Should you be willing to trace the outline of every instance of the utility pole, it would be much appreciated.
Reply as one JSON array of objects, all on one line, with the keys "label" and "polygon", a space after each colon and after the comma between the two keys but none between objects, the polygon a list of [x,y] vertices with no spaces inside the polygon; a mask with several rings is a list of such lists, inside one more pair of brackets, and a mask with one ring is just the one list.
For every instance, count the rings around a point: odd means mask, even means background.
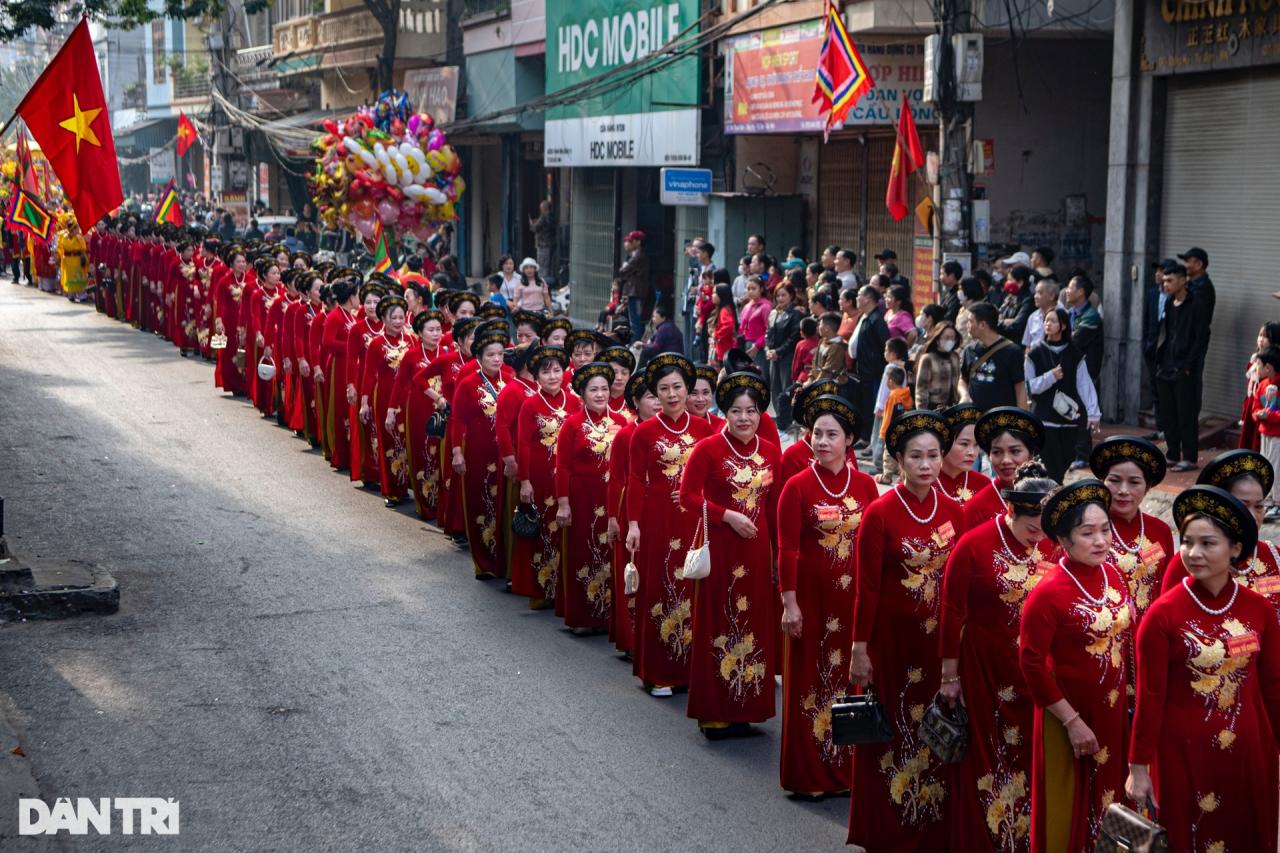
[{"label": "utility pole", "polygon": [[939,0],[941,30],[938,57],[938,99],[940,158],[936,206],[942,227],[935,229],[935,264],[941,265],[946,255],[968,256],[969,262],[963,257],[957,259],[968,269],[972,269],[972,177],[969,170],[972,135],[973,103],[961,98],[961,81],[957,73],[958,65],[953,36],[972,32],[970,0]]}]

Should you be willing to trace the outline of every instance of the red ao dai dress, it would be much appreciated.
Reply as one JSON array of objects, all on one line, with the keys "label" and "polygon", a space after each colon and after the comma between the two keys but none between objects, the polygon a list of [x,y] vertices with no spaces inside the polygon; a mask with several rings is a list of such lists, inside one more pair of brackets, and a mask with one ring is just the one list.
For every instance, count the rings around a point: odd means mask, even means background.
[{"label": "red ao dai dress", "polygon": [[[518,375],[502,389],[497,402],[495,425],[500,458],[516,458],[516,426],[521,407],[526,400],[538,392],[537,384]],[[519,486],[517,480],[508,477],[503,474],[500,489],[500,520],[499,529],[500,553],[503,567],[509,575],[514,536],[511,531],[511,522],[515,506],[518,501]],[[505,464],[500,462],[500,469],[505,469]]]},{"label": "red ao dai dress", "polygon": [[626,549],[625,540],[629,524],[625,496],[628,480],[631,441],[638,426],[639,421],[630,421],[623,426],[614,438],[610,452],[607,495],[609,515],[616,520],[619,532],[618,539],[614,546],[612,566],[614,582],[608,635],[618,651],[629,653],[634,645],[635,630],[634,624],[635,595],[625,595],[623,583],[626,565],[633,560],[639,566],[639,553],[633,557]]},{"label": "red ao dai dress", "polygon": [[[779,620],[779,597],[773,577],[772,541],[777,492],[773,478],[781,457],[777,445],[758,436],[743,444],[724,431],[699,441],[689,456],[681,482],[680,497],[684,510],[699,520],[706,502],[711,566],[709,577],[693,581],[692,630],[689,684],[688,717],[705,722],[762,722],[775,714],[776,631]],[[758,533],[751,539],[740,537],[723,519],[727,511],[741,512],[755,524]]]},{"label": "red ao dai dress", "polygon": [[[462,479],[454,471],[451,463],[452,447],[456,446],[454,437],[455,431],[449,427],[441,444],[441,490],[437,506],[437,523],[446,534],[464,533],[467,529],[463,511],[463,490]],[[452,408],[455,392],[462,377],[464,368],[475,364],[474,360],[456,350],[448,356],[433,363],[428,369],[426,376],[430,378],[439,376],[442,385],[441,392]],[[454,418],[451,410],[449,421]]]},{"label": "red ao dai dress", "polygon": [[[1253,556],[1239,573],[1232,575],[1237,583],[1262,595],[1280,615],[1280,552],[1270,541],[1260,540],[1255,549]],[[1183,578],[1190,577],[1181,559],[1180,552],[1176,552],[1169,562],[1163,581],[1161,593],[1165,594],[1180,585]]]},{"label": "red ao dai dress", "polygon": [[[1129,731],[1128,706],[1125,694],[1134,610],[1125,580],[1113,565],[1088,567],[1065,558],[1037,584],[1024,605],[1020,633],[1020,665],[1036,708],[1032,749],[1032,851],[1091,851],[1105,808],[1123,798]],[[1095,755],[1075,758],[1064,725],[1044,708],[1065,698],[1097,737],[1100,749]]]},{"label": "red ao dai dress", "polygon": [[843,791],[850,788],[853,755],[851,748],[835,745],[831,735],[831,705],[847,691],[856,574],[856,538],[865,509],[880,496],[873,479],[849,465],[845,473],[835,474],[812,464],[786,481],[778,501],[779,588],[782,592],[793,591],[803,620],[800,638],[784,637],[782,746],[780,764],[780,785],[787,790],[813,794]]},{"label": "red ao dai dress", "polygon": [[491,377],[477,369],[460,381],[453,394],[448,430],[449,446],[462,448],[466,473],[453,479],[462,501],[458,522],[464,525],[476,575],[494,574],[498,567],[498,524],[500,470],[494,423],[497,397],[503,387],[513,377],[510,368],[504,366],[498,375]]},{"label": "red ao dai dress", "polygon": [[436,518],[441,478],[440,438],[427,435],[425,427],[437,408],[427,392],[444,393],[441,375],[428,371],[433,364],[448,355],[448,350],[442,344],[433,351],[427,351],[420,342],[402,362],[397,374],[393,392],[392,406],[400,410],[403,423],[409,472],[409,482],[419,517],[428,521]]},{"label": "red ao dai dress", "polygon": [[1233,853],[1277,850],[1277,766],[1275,726],[1280,725],[1280,624],[1271,603],[1253,590],[1228,584],[1216,597],[1195,581],[1185,581],[1160,598],[1147,612],[1138,631],[1138,700],[1129,757],[1133,763],[1150,764],[1161,823],[1169,833],[1170,850],[1192,853]]},{"label": "red ao dai dress", "polygon": [[[356,387],[356,403],[349,405],[350,433],[350,477],[352,481],[361,480],[368,485],[377,484],[378,462],[370,444],[372,424],[362,422],[359,415],[361,400],[361,386],[364,374],[364,357],[371,342],[382,330],[381,320],[369,320],[363,313],[349,332],[346,355],[346,382]],[[342,393],[346,394],[345,384]]]},{"label": "red ao dai dress", "polygon": [[346,396],[349,372],[347,368],[348,341],[357,321],[355,316],[345,308],[335,306],[325,318],[322,342],[322,361],[327,399],[326,412],[326,434],[330,452],[330,464],[336,471],[350,466],[351,430],[350,410]]},{"label": "red ao dai dress", "polygon": [[858,534],[853,642],[867,642],[873,669],[874,687],[894,725],[895,737],[888,743],[855,747],[848,843],[863,845],[870,853],[887,850],[942,850],[946,835],[946,770],[916,734],[925,709],[933,700],[940,678],[938,643],[944,567],[957,536],[962,509],[933,490],[923,502],[900,485],[877,498],[865,511]]},{"label": "red ao dai dress", "polygon": [[606,411],[597,418],[584,408],[566,417],[560,430],[556,448],[555,493],[557,501],[568,497],[571,523],[563,532],[562,555],[556,601],[568,628],[604,629],[608,626],[614,593],[612,565],[613,550],[608,541],[608,475],[611,444],[626,421],[622,416]]},{"label": "red ao dai dress", "polygon": [[710,434],[710,424],[687,414],[673,422],[661,413],[636,427],[630,441],[628,478],[625,498],[628,520],[639,523],[640,545],[636,564],[640,575],[634,610],[633,672],[647,685],[675,687],[688,684],[692,628],[691,582],[678,577],[700,516],[684,508],[672,496],[678,496],[681,476],[696,442]]},{"label": "red ao dai dress", "polygon": [[522,402],[516,426],[517,481],[530,481],[534,495],[533,504],[539,514],[539,537],[531,539],[517,537],[513,540],[511,566],[512,593],[530,597],[531,605],[555,600],[561,561],[562,537],[556,518],[556,455],[558,438],[565,419],[581,409],[580,399],[563,388],[558,394],[550,398],[540,392]]},{"label": "red ao dai dress", "polygon": [[384,330],[372,339],[365,353],[363,376],[359,387],[361,397],[368,397],[372,413],[368,424],[369,446],[378,467],[377,477],[384,499],[401,499],[407,494],[408,474],[403,421],[396,421],[390,431],[386,428],[386,416],[392,400],[395,376],[410,347],[410,338],[402,333],[393,339]]},{"label": "red ao dai dress", "polygon": [[[962,532],[975,528],[983,523],[1004,513],[1007,509],[1005,500],[1000,493],[1002,489],[1012,487],[990,479],[976,471],[968,475],[971,480],[978,480],[978,487],[972,489],[972,496],[963,503]],[[940,476],[939,484],[949,494],[959,496],[958,489],[949,488]]]},{"label": "red ao dai dress", "polygon": [[958,659],[962,692],[970,720],[970,743],[958,768],[950,806],[950,838],[972,851],[1026,851],[1030,847],[1032,740],[1035,707],[1018,663],[1019,625],[1027,595],[1057,565],[1046,561],[1055,546],[1046,538],[1029,550],[1016,540],[1004,517],[989,520],[963,535],[950,555],[945,572],[941,626],[941,658]]},{"label": "red ao dai dress", "polygon": [[222,274],[214,280],[216,318],[222,321],[227,347],[216,351],[215,385],[233,394],[242,395],[248,391],[244,370],[236,365],[235,356],[238,348],[244,347],[243,335],[249,308],[245,292],[254,277],[251,271],[238,279],[230,268],[223,265],[221,269]]},{"label": "red ao dai dress", "polygon": [[[992,480],[980,472],[973,470],[967,470],[957,477],[951,477],[941,470],[934,487],[963,508],[974,498],[992,487]],[[998,512],[1002,513],[1006,510],[1002,499]],[[982,502],[987,503],[988,498],[984,496]]]}]

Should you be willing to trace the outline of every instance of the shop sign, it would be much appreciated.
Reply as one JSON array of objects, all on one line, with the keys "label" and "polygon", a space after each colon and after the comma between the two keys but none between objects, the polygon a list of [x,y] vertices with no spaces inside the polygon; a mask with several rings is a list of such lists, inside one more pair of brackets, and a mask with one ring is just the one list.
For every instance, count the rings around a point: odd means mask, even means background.
[{"label": "shop sign", "polygon": [[708,169],[661,168],[660,203],[665,205],[682,206],[707,206],[712,186],[712,172]]},{"label": "shop sign", "polygon": [[[749,33],[728,40],[725,49],[725,132],[730,133],[787,133],[820,131],[826,123],[812,99],[815,73],[822,42],[822,20],[817,20]],[[933,106],[923,103],[924,58],[921,44],[857,44],[875,84],[851,110],[844,126],[895,125],[902,103],[910,103],[916,124],[938,122]]]},{"label": "shop sign", "polygon": [[1146,16],[1140,62],[1142,71],[1163,74],[1249,67],[1280,62],[1280,3],[1269,0],[1157,0],[1144,6]]},{"label": "shop sign", "polygon": [[454,121],[456,109],[459,70],[457,66],[443,66],[438,67],[408,70],[405,74],[404,90],[409,96],[410,101],[418,111],[431,115],[437,125],[446,124]]},{"label": "shop sign", "polygon": [[154,184],[165,184],[175,178],[175,159],[172,147],[149,148],[148,162],[150,169],[150,182]]},{"label": "shop sign", "polygon": [[[678,36],[695,37],[700,5],[696,0],[547,0],[546,91],[548,95],[601,78],[598,87],[546,111],[544,161],[547,166],[691,166],[699,160],[700,102],[698,57],[695,51],[640,77],[632,74],[671,59],[657,54]],[[618,69],[631,63],[633,69],[619,76]]]}]

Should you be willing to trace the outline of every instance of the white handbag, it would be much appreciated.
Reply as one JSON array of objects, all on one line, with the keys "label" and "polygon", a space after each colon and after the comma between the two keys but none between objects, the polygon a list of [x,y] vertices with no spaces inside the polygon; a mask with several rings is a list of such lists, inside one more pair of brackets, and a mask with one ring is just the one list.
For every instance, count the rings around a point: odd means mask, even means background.
[{"label": "white handbag", "polygon": [[699,528],[703,531],[703,545],[697,548],[691,548],[686,555],[682,572],[682,578],[686,580],[696,580],[708,577],[710,572],[709,533],[707,503],[704,499],[702,517],[693,534],[693,542],[697,541]]},{"label": "white handbag", "polygon": [[629,561],[624,568],[624,581],[623,590],[625,595],[633,595],[638,591],[639,581],[639,573],[637,568],[633,561]]},{"label": "white handbag", "polygon": [[260,380],[268,382],[272,380],[276,374],[276,367],[273,359],[267,356],[261,360],[257,366],[257,373]]}]

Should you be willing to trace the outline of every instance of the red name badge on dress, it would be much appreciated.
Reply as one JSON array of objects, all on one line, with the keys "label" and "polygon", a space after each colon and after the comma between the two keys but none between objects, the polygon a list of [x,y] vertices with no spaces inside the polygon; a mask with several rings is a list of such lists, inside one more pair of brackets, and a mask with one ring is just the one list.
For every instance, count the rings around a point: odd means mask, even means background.
[{"label": "red name badge on dress", "polygon": [[836,506],[820,505],[815,507],[816,515],[818,522],[824,522],[837,521],[841,519],[841,509]]},{"label": "red name badge on dress", "polygon": [[955,537],[955,530],[953,524],[948,521],[939,527],[937,532],[943,539],[949,542]]},{"label": "red name badge on dress", "polygon": [[1260,578],[1253,583],[1253,589],[1257,592],[1264,595],[1270,595],[1280,593],[1280,576],[1269,576]]},{"label": "red name badge on dress", "polygon": [[1245,634],[1228,638],[1226,642],[1228,656],[1232,657],[1260,652],[1260,641],[1256,632],[1250,632]]},{"label": "red name badge on dress", "polygon": [[1149,566],[1157,563],[1165,557],[1165,552],[1161,544],[1157,543],[1153,543],[1139,553],[1140,559],[1143,564]]}]

